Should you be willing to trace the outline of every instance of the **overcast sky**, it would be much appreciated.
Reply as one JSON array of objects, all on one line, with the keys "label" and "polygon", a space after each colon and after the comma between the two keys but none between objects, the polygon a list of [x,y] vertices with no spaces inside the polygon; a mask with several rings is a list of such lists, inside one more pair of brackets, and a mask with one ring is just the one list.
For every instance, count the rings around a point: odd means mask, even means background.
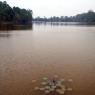
[{"label": "overcast sky", "polygon": [[[89,10],[94,10],[95,12],[95,0],[6,0],[8,4],[13,7],[13,6],[17,6],[21,8],[25,8],[28,9],[28,8],[33,10],[33,14],[36,18],[36,16],[42,16],[40,17],[47,16],[45,17],[56,16],[67,16],[65,15],[70,16],[72,16],[79,13],[86,12]],[[4,0],[0,0],[1,1],[6,1]]]}]

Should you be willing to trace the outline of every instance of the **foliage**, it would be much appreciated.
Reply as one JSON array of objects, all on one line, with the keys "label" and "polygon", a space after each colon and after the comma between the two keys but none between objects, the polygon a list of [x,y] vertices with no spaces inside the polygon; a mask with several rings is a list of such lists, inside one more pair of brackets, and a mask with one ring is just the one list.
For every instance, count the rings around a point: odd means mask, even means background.
[{"label": "foliage", "polygon": [[33,20],[36,21],[43,21],[47,22],[45,21],[54,22],[95,22],[95,12],[94,12],[90,10],[91,11],[89,11],[86,13],[79,14],[75,16],[69,16],[71,17],[66,16],[56,17],[55,16],[48,18],[44,17],[44,18],[37,17]]},{"label": "foliage", "polygon": [[31,10],[21,9],[19,7],[15,7],[11,8],[7,3],[6,1],[2,2],[0,0],[0,23],[5,23],[3,22],[8,23],[24,24],[31,23],[32,21],[32,11]]}]

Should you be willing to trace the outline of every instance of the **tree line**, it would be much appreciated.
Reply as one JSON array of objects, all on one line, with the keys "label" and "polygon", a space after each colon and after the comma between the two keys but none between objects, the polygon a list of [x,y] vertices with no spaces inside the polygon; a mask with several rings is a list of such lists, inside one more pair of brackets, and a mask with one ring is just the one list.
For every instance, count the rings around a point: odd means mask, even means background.
[{"label": "tree line", "polygon": [[91,10],[85,13],[74,15],[76,16],[64,16],[56,17],[58,16],[48,17],[50,18],[45,17],[41,18],[41,17],[32,18],[32,10],[28,9],[29,10],[18,8],[20,7],[13,7],[13,8],[8,5],[6,1],[1,2],[0,0],[0,24],[5,23],[20,24],[25,24],[32,23],[32,19],[33,21],[37,21],[52,22],[95,22],[95,12]]},{"label": "tree line", "polygon": [[18,8],[20,7],[13,7],[13,8],[8,5],[6,1],[1,2],[0,0],[0,24],[6,23],[15,24],[28,24],[32,23],[32,10],[28,9],[29,10]]},{"label": "tree line", "polygon": [[40,18],[42,17],[37,17],[32,20],[35,21],[39,21],[52,22],[95,22],[95,12],[94,12],[91,10],[90,10],[86,13],[78,14],[74,16],[63,16],[57,17],[55,16],[47,18],[46,17]]}]

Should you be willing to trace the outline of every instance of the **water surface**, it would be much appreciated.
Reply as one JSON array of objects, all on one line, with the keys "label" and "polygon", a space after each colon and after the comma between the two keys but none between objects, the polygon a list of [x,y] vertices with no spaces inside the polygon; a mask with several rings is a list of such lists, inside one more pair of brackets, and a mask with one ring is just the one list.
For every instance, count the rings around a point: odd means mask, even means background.
[{"label": "water surface", "polygon": [[[39,85],[39,81],[42,77],[47,76],[51,78],[52,76],[57,75],[66,79],[70,79],[69,78],[73,79],[73,83],[69,85],[74,89],[72,90],[74,91],[65,93],[65,95],[95,95],[95,26],[65,25],[51,25],[45,24],[47,25],[41,24],[33,24],[33,29],[25,30],[10,30],[6,31],[2,30],[0,32],[0,95],[44,95],[44,93],[34,91],[34,86]],[[36,84],[32,83],[32,80],[37,80]]]}]

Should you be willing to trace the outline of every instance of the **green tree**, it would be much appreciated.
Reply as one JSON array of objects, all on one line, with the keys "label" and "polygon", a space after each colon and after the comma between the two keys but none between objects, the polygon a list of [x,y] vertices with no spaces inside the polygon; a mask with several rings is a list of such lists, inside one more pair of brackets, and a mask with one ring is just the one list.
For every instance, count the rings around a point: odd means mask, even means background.
[{"label": "green tree", "polygon": [[32,22],[32,10],[28,10],[19,8],[20,7],[15,7],[11,8],[7,3],[6,1],[2,2],[0,0],[0,23],[4,22],[7,23],[11,22],[12,23],[22,24],[26,24],[30,22]]}]

